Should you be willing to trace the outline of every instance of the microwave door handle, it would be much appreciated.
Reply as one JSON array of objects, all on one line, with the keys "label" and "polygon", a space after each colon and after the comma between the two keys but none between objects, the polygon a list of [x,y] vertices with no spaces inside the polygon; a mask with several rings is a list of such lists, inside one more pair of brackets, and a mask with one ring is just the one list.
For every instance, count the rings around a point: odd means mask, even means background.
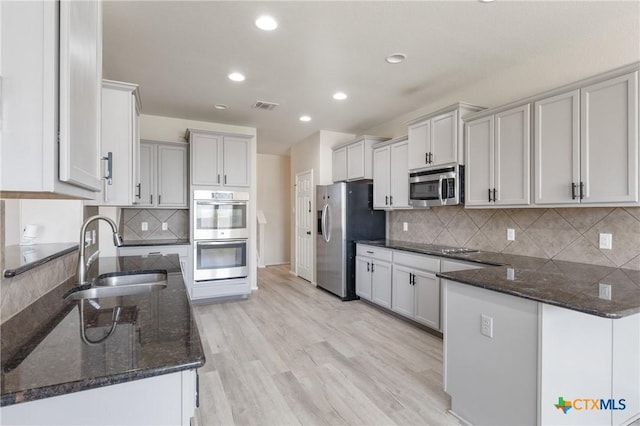
[{"label": "microwave door handle", "polygon": [[439,198],[440,202],[440,205],[444,205],[443,194],[443,190],[442,186],[443,184],[444,176],[441,175],[439,178],[438,193]]}]

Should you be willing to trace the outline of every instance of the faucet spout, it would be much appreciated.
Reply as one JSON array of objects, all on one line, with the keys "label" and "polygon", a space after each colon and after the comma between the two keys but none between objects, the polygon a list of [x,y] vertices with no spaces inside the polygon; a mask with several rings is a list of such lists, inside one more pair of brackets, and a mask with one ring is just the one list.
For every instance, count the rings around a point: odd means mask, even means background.
[{"label": "faucet spout", "polygon": [[77,275],[78,285],[86,284],[87,263],[85,260],[85,246],[84,235],[89,224],[97,220],[105,220],[110,226],[113,233],[113,242],[116,247],[120,247],[122,244],[122,239],[118,232],[116,223],[109,217],[101,215],[96,215],[88,218],[82,225],[80,233],[79,254],[77,270]]}]

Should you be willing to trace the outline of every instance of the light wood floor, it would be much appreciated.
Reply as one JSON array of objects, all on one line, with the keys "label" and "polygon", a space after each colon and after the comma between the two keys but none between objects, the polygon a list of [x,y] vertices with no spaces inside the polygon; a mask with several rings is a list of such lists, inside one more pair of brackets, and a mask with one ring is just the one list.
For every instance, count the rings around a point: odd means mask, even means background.
[{"label": "light wood floor", "polygon": [[258,289],[247,300],[231,301],[195,307],[196,317],[205,349],[207,362],[200,372],[200,405],[195,418],[198,425],[248,425],[341,424],[356,425],[389,424],[432,425],[459,424],[448,412],[450,400],[442,390],[442,340],[360,301],[342,302],[337,298],[290,274],[288,265],[258,269]]}]

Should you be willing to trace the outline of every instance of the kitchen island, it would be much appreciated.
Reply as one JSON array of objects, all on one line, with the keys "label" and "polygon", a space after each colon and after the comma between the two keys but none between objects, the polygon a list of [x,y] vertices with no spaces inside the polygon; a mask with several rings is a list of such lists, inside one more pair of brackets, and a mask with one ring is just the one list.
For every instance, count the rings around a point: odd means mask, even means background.
[{"label": "kitchen island", "polygon": [[[159,291],[144,294],[97,299],[97,303],[64,301],[63,294],[75,285],[74,280],[69,280],[2,325],[2,348],[1,353],[2,375],[0,416],[5,424],[188,424],[196,404],[196,369],[205,364],[204,353],[176,255],[149,257],[136,256],[101,258],[95,262],[88,273],[93,276],[109,272],[157,270],[167,270],[167,287]],[[120,307],[115,332],[99,344],[86,343],[81,335],[82,330],[93,341],[103,339],[113,324],[115,307]],[[80,324],[79,303],[84,303],[84,321]]]},{"label": "kitchen island", "polygon": [[470,424],[533,424],[615,425],[628,424],[640,417],[640,271],[541,259],[526,265],[491,266],[481,269],[441,273],[443,297],[444,375],[445,390],[451,397],[451,411]]}]

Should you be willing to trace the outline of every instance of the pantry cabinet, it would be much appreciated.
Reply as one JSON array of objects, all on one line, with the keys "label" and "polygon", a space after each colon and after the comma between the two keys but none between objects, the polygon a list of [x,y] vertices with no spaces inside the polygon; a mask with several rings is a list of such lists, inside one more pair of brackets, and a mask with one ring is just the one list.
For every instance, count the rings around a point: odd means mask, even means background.
[{"label": "pantry cabinet", "polygon": [[362,136],[354,140],[344,143],[334,147],[332,155],[332,182],[365,180],[369,180],[373,179],[373,144],[377,142],[389,140],[387,138],[383,138],[371,136]]},{"label": "pantry cabinet", "polygon": [[93,199],[102,186],[100,142],[100,96],[102,72],[102,5],[100,1],[72,2],[34,1],[30,2],[3,2],[0,27],[1,34],[2,94],[3,109],[2,136],[3,140],[0,158],[0,197],[54,198],[61,197]]},{"label": "pantry cabinet", "polygon": [[140,146],[140,201],[136,204],[141,207],[152,208],[188,208],[188,146],[183,143],[165,143],[150,141],[141,141]]},{"label": "pantry cabinet", "polygon": [[465,128],[466,172],[465,186],[466,206],[521,206],[530,204],[530,105],[526,104],[483,117],[473,119],[467,123]]},{"label": "pantry cabinet", "polygon": [[407,163],[408,151],[408,142],[406,136],[382,144],[378,143],[374,145],[373,156],[373,205],[374,209],[384,209],[389,210],[403,208],[410,208],[409,203],[409,187]]},{"label": "pantry cabinet", "polygon": [[141,201],[139,118],[141,107],[138,85],[107,80],[103,80],[102,94],[101,149],[103,161],[103,170],[105,177],[111,171],[111,177],[103,179],[101,192],[95,201],[86,203],[107,206],[131,206]]},{"label": "pantry cabinet", "polygon": [[535,139],[534,146],[535,200],[536,204],[554,205],[565,204],[590,204],[635,203],[639,202],[638,193],[638,71],[586,85],[575,90],[546,98],[535,103]]},{"label": "pantry cabinet", "polygon": [[191,162],[192,168],[191,177],[193,185],[203,185],[221,187],[248,187],[250,183],[250,149],[251,137],[242,135],[233,135],[188,129],[188,138],[191,148]]},{"label": "pantry cabinet", "polygon": [[463,141],[463,123],[461,119],[464,115],[481,110],[483,108],[463,103],[458,103],[428,115],[414,120],[408,123],[408,167],[410,171],[454,164],[463,164],[464,160]]}]

